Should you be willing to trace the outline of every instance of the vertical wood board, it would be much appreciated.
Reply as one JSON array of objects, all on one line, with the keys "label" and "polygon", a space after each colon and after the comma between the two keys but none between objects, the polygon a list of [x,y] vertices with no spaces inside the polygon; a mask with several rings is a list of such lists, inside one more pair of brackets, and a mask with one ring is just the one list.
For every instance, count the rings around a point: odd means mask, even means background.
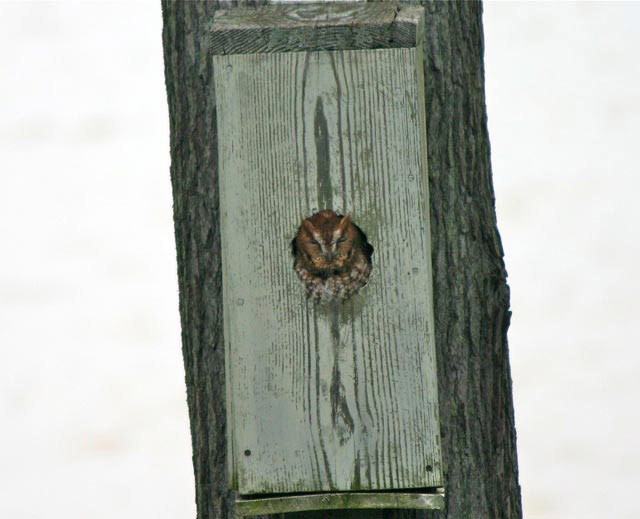
[{"label": "vertical wood board", "polygon": [[[213,56],[218,123],[223,282],[231,481],[241,494],[418,488],[442,486],[442,476],[436,382],[424,107],[420,61],[416,48]],[[366,232],[375,250],[371,280],[358,296],[343,305],[317,306],[305,299],[304,288],[295,275],[289,245],[302,218],[325,207],[349,215]]]}]

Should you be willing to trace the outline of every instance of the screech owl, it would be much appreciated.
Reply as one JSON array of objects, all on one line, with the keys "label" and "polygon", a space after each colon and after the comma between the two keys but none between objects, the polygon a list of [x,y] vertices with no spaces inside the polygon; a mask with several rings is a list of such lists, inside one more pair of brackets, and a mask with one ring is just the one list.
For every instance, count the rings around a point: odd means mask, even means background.
[{"label": "screech owl", "polygon": [[303,220],[291,244],[294,261],[294,269],[298,276],[305,283],[307,296],[317,302],[346,301],[367,284],[371,272],[373,248],[369,243],[364,232],[352,222],[349,215],[345,216],[338,214],[331,210],[322,210]]}]

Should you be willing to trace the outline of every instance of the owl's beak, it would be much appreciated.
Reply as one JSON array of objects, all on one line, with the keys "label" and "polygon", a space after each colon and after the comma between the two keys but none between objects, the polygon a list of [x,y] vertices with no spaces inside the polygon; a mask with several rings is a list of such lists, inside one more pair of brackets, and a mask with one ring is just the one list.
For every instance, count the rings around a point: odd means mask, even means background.
[{"label": "owl's beak", "polygon": [[336,258],[336,254],[332,252],[328,252],[324,254],[324,255],[327,262],[333,262]]}]

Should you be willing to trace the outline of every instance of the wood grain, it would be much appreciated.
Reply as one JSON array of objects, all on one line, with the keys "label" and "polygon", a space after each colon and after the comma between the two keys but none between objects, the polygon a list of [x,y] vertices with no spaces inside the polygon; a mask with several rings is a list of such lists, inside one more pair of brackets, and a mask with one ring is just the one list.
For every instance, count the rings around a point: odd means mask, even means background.
[{"label": "wood grain", "polygon": [[396,3],[384,2],[375,4],[349,3],[285,5],[276,5],[253,8],[241,8],[218,11],[211,25],[209,37],[209,47],[212,54],[275,53],[281,52],[416,47],[419,26],[424,16],[424,9],[416,6],[400,6]]},{"label": "wood grain", "polygon": [[[214,59],[218,114],[224,304],[229,406],[231,477],[241,494],[418,488],[442,486],[431,282],[426,145],[418,52],[414,49],[219,56]],[[349,215],[366,231],[374,248],[374,268],[369,285],[353,300],[344,305],[317,306],[305,299],[303,287],[294,273],[289,244],[303,218],[325,207]]]},{"label": "wood grain", "polygon": [[439,492],[433,493],[386,492],[382,493],[364,493],[349,492],[345,493],[328,493],[247,499],[239,499],[236,504],[237,510],[240,515],[255,515],[298,512],[312,510],[399,509],[428,510],[438,510],[444,508],[444,494]]}]

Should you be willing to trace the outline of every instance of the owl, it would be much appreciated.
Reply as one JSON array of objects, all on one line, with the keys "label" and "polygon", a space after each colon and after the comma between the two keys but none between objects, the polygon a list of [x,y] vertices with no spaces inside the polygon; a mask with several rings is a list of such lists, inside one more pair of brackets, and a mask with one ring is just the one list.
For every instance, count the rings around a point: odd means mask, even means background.
[{"label": "owl", "polygon": [[351,221],[350,215],[344,216],[329,210],[322,210],[303,220],[291,244],[295,271],[306,287],[306,296],[317,302],[346,301],[367,284],[372,268],[373,247],[368,243],[365,233]]}]

